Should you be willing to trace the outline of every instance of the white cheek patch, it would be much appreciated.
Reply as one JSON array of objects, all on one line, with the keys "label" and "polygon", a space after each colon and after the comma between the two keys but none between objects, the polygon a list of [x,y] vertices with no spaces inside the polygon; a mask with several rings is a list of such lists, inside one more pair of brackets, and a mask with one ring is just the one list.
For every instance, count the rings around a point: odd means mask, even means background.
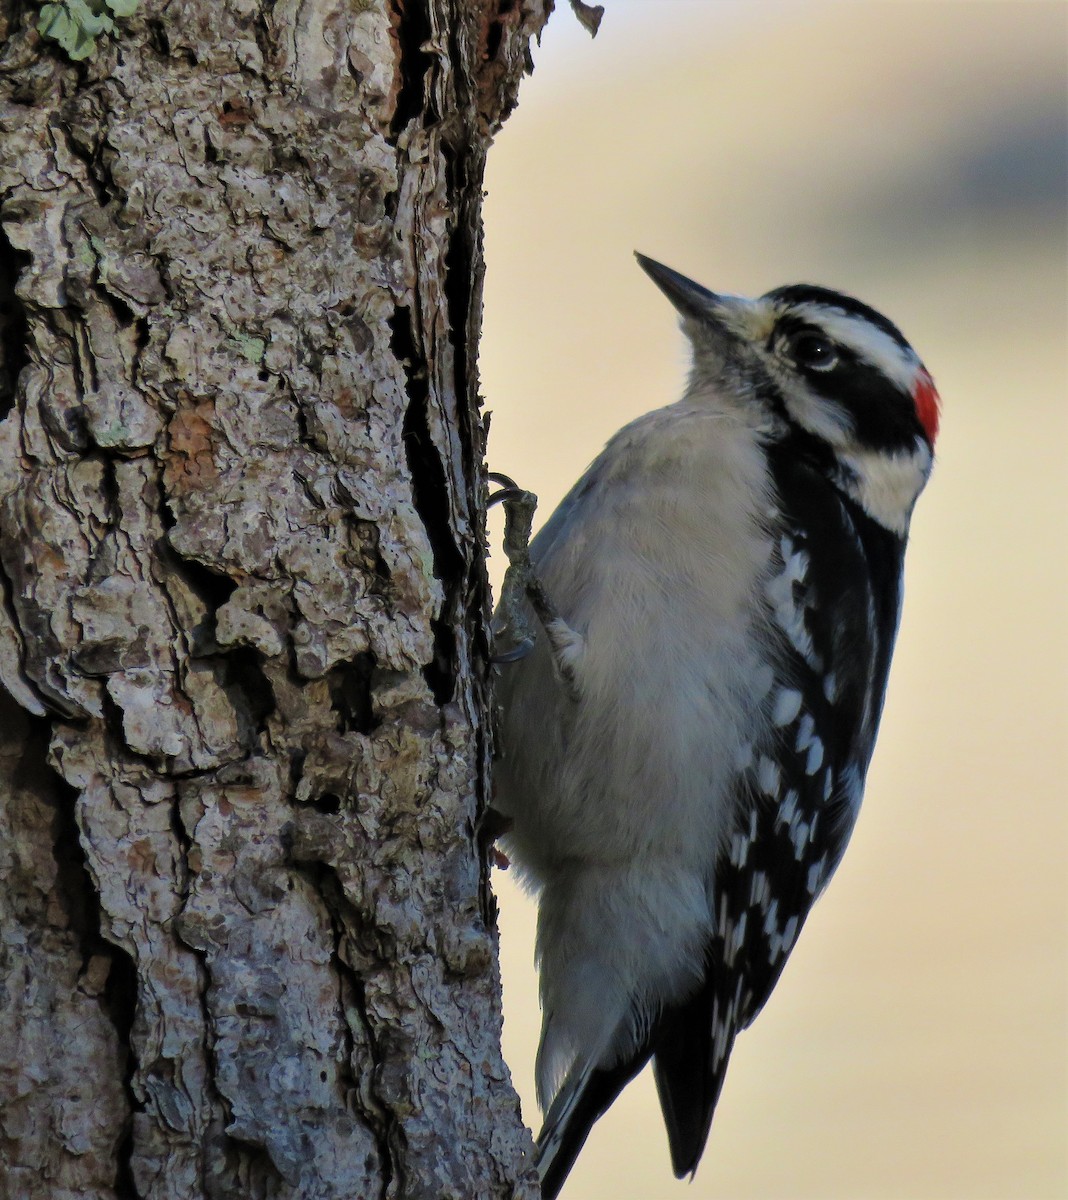
[{"label": "white cheek patch", "polygon": [[838,458],[848,471],[842,485],[870,516],[886,528],[902,535],[906,534],[912,509],[930,474],[933,459],[931,449],[923,440],[918,438],[912,450],[893,454],[877,451],[857,450],[840,452]]},{"label": "white cheek patch", "polygon": [[833,340],[853,351],[860,358],[880,371],[907,395],[912,394],[922,364],[914,352],[868,321],[841,311],[821,305],[800,304],[790,311],[823,331]]}]

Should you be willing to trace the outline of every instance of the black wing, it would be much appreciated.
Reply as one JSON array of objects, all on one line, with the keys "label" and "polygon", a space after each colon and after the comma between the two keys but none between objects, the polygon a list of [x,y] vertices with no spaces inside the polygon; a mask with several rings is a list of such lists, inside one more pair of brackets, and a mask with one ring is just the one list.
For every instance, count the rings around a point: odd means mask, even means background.
[{"label": "black wing", "polygon": [[767,597],[770,621],[781,648],[781,670],[766,701],[773,731],[771,743],[760,749],[739,777],[738,818],[731,843],[716,865],[713,888],[715,928],[708,949],[708,969],[700,992],[661,1016],[653,1048],[654,1070],[677,1177],[695,1170],[704,1148],[735,1036],[753,1020],[770,995],[814,901],[839,862],[855,821],[880,715],[898,617],[904,541],[873,522],[788,443],[771,457],[785,519]]}]

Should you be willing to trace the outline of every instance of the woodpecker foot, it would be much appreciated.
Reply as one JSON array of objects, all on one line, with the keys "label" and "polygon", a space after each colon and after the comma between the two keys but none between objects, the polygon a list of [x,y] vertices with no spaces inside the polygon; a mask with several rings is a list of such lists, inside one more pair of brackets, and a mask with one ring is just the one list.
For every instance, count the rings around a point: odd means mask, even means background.
[{"label": "woodpecker foot", "polygon": [[502,869],[506,869],[511,865],[507,855],[496,846],[497,839],[510,831],[514,823],[512,818],[505,815],[492,807],[488,807],[483,813],[476,826],[476,835],[482,855],[489,857],[492,864]]},{"label": "woodpecker foot", "polygon": [[579,692],[578,671],[585,648],[584,639],[560,616],[535,572],[530,559],[529,546],[537,496],[518,487],[510,477],[499,473],[490,473],[490,478],[503,486],[488,497],[487,507],[499,502],[505,505],[505,526],[503,547],[509,562],[498,606],[497,628],[512,635],[514,645],[493,655],[491,661],[496,664],[506,664],[524,659],[534,648],[537,632],[531,617],[531,610],[546,633],[556,671],[570,699],[577,700]]}]

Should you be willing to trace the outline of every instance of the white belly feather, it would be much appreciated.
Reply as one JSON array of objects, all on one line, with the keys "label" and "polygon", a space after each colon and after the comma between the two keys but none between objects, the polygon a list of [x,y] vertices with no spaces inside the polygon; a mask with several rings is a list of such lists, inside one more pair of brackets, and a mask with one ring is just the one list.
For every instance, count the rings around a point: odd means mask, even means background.
[{"label": "white belly feather", "polygon": [[639,419],[616,435],[611,446],[611,474],[601,458],[589,468],[598,485],[583,497],[581,480],[568,514],[551,521],[535,554],[538,573],[560,614],[584,639],[576,702],[569,698],[554,673],[543,642],[527,660],[501,668],[503,760],[498,764],[496,806],[515,822],[507,842],[526,878],[542,890],[539,935],[546,1025],[538,1064],[543,1103],[571,1069],[614,1042],[617,1055],[629,1051],[635,1031],[625,1017],[635,995],[650,1002],[663,988],[677,990],[702,959],[695,950],[712,924],[708,898],[713,861],[727,843],[735,816],[733,780],[759,732],[758,706],[771,680],[756,651],[750,615],[757,611],[772,549],[766,529],[772,499],[758,434],[742,415],[684,401]]}]

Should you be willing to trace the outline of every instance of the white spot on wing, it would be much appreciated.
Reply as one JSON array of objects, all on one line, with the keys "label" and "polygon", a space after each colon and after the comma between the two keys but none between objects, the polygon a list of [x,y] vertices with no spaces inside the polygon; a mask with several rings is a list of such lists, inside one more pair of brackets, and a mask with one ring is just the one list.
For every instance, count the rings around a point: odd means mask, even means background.
[{"label": "white spot on wing", "polygon": [[808,872],[807,883],[807,890],[811,896],[815,896],[822,885],[827,863],[827,857],[825,854],[819,861],[811,866]]},{"label": "white spot on wing", "polygon": [[777,913],[777,902],[773,902],[764,923],[763,930],[768,939],[768,953],[771,961],[775,962],[789,952],[796,937],[799,926],[799,918],[796,914],[789,918],[781,932],[778,928]]},{"label": "white spot on wing", "polygon": [[803,859],[806,846],[812,838],[815,825],[815,819],[811,824],[805,820],[806,812],[799,804],[800,797],[797,789],[789,789],[776,817],[776,829],[787,826],[787,834],[791,842],[795,858],[799,861]]},{"label": "white spot on wing", "polygon": [[797,915],[793,915],[788,921],[782,933],[781,940],[781,945],[782,953],[785,954],[789,952],[793,945],[797,935],[799,924],[799,919]]},{"label": "white spot on wing", "polygon": [[729,859],[730,863],[737,868],[743,868],[746,864],[752,841],[745,832],[739,831],[732,835]]},{"label": "white spot on wing", "polygon": [[772,721],[775,726],[780,727],[790,724],[797,716],[801,708],[802,698],[800,691],[790,688],[783,688],[778,693],[772,713]]},{"label": "white spot on wing", "polygon": [[805,855],[805,851],[810,835],[810,825],[802,820],[799,812],[792,823],[789,831],[795,858],[798,862],[802,861]]},{"label": "white spot on wing", "polygon": [[751,881],[750,898],[750,906],[755,907],[759,906],[762,911],[766,912],[770,897],[770,882],[765,872],[758,871],[753,874]]},{"label": "white spot on wing", "polygon": [[777,797],[779,792],[781,773],[778,764],[767,756],[761,756],[758,767],[757,776],[757,782],[761,792],[770,797]]},{"label": "white spot on wing", "polygon": [[798,753],[803,753],[809,749],[815,738],[815,723],[811,715],[806,713],[802,718],[799,725],[795,743],[795,748]]},{"label": "white spot on wing", "polygon": [[805,623],[805,606],[796,600],[794,594],[794,584],[805,582],[809,565],[809,556],[805,550],[796,548],[793,540],[787,533],[780,538],[780,552],[783,563],[782,570],[766,582],[765,594],[772,608],[774,620],[786,636],[793,648],[812,666],[818,668],[819,664],[811,637]]},{"label": "white spot on wing", "polygon": [[822,741],[818,737],[814,737],[810,746],[806,762],[805,771],[806,775],[812,776],[818,771],[823,762],[824,754],[824,749]]},{"label": "white spot on wing", "polygon": [[718,1068],[725,1057],[730,1044],[729,1039],[732,1031],[735,1005],[733,1001],[727,1005],[727,1012],[719,1013],[717,1003],[713,1019],[713,1069]]},{"label": "white spot on wing", "polygon": [[782,825],[792,825],[796,817],[797,803],[799,798],[798,793],[795,789],[789,789],[776,815],[776,828]]},{"label": "white spot on wing", "polygon": [[744,940],[748,913],[743,913],[741,917],[732,930],[731,935],[725,947],[724,954],[726,965],[732,966]]}]

